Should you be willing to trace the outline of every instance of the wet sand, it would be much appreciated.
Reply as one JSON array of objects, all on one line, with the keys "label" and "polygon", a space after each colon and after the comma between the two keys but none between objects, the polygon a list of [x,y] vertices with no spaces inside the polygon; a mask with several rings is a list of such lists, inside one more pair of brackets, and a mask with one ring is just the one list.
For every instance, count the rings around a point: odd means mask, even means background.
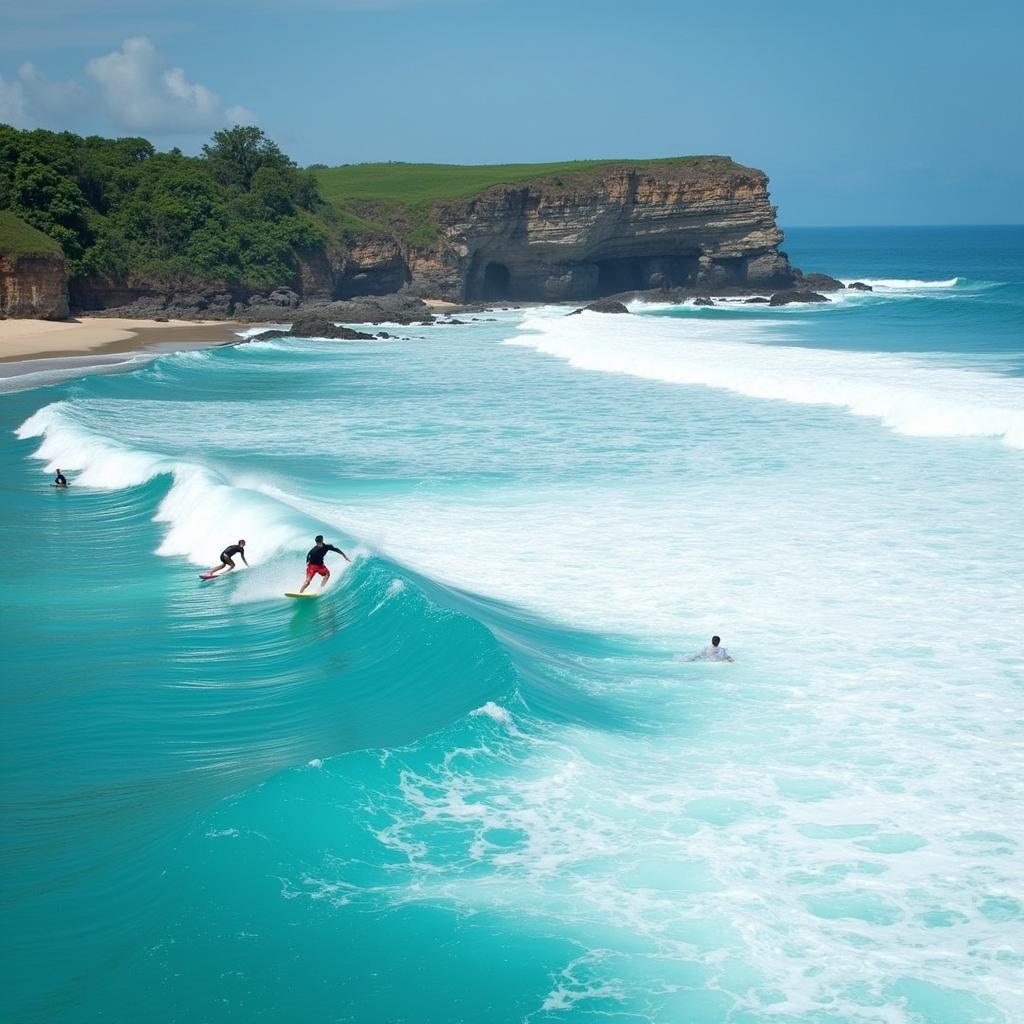
[{"label": "wet sand", "polygon": [[65,321],[52,321],[11,319],[0,321],[0,362],[8,362],[66,357],[114,355],[144,351],[155,348],[166,351],[181,349],[210,347],[237,342],[237,330],[256,325],[222,321],[190,321],[174,320],[166,322],[83,316]]}]

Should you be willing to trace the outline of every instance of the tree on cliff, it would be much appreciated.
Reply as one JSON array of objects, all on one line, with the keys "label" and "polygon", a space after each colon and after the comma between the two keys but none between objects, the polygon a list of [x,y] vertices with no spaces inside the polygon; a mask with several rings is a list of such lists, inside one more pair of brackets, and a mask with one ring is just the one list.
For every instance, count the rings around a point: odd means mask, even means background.
[{"label": "tree on cliff", "polygon": [[211,143],[203,146],[203,155],[209,164],[214,178],[224,185],[236,187],[248,193],[261,173],[274,172],[286,183],[291,200],[304,209],[312,209],[319,198],[315,178],[307,172],[300,171],[295,163],[260,129],[254,126],[237,126],[214,133]]},{"label": "tree on cliff", "polygon": [[253,178],[258,170],[264,167],[285,171],[296,166],[262,130],[254,126],[237,126],[214,133],[211,143],[202,147],[203,155],[209,163],[214,178],[225,185],[234,185],[246,191],[250,189]]}]

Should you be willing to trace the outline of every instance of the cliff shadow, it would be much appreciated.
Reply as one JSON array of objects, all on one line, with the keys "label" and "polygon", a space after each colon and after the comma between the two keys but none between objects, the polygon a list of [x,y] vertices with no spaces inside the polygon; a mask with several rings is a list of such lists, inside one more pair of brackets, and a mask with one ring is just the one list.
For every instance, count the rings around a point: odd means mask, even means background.
[{"label": "cliff shadow", "polygon": [[691,256],[664,256],[622,257],[596,261],[598,273],[597,280],[597,296],[606,296],[624,292],[693,285],[699,271],[699,256],[695,254]]},{"label": "cliff shadow", "polygon": [[481,258],[478,254],[474,259],[465,281],[465,295],[467,299],[490,301],[512,299],[512,276],[509,267],[504,263],[494,260]]}]

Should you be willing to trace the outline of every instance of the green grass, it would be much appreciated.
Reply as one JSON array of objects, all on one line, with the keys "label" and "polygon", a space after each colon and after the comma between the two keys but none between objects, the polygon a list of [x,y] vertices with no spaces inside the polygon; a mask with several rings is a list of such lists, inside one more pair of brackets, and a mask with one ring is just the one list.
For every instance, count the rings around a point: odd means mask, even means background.
[{"label": "green grass", "polygon": [[56,241],[27,223],[10,211],[0,210],[0,256],[21,257],[39,255],[60,255],[62,251],[60,245]]},{"label": "green grass", "polygon": [[595,160],[540,164],[462,165],[395,163],[359,164],[314,169],[323,197],[332,203],[365,202],[398,202],[406,204],[422,201],[449,200],[467,198],[495,185],[512,184],[540,179],[550,179],[556,187],[559,178],[571,180],[588,177],[610,167],[627,167],[676,169],[693,166],[704,161],[713,162],[724,168],[735,165],[727,157],[684,157],[642,160]]},{"label": "green grass", "polygon": [[411,244],[424,247],[436,240],[437,230],[431,222],[430,211],[433,202],[469,198],[495,185],[540,182],[551,189],[562,190],[584,184],[604,171],[615,168],[657,169],[669,173],[700,166],[715,170],[738,169],[728,157],[710,156],[689,156],[642,160],[593,160],[552,163],[490,165],[465,165],[390,163],[353,164],[330,168],[319,166],[311,168],[318,181],[321,194],[342,216],[348,229],[373,233],[393,232]]}]

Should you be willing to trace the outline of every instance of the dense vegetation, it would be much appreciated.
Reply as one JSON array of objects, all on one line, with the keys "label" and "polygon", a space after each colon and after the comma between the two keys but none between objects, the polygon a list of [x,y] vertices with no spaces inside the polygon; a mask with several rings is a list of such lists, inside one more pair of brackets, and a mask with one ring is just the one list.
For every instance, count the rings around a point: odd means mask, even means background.
[{"label": "dense vegetation", "polygon": [[30,225],[10,211],[0,209],[0,256],[8,255],[14,257],[57,254],[60,250],[58,243],[53,239]]},{"label": "dense vegetation", "polygon": [[0,205],[63,246],[72,276],[126,282],[148,279],[169,282],[186,279],[233,281],[252,286],[293,283],[296,275],[295,252],[324,246],[328,232],[323,219],[313,214],[320,203],[314,176],[300,169],[256,127],[237,127],[217,133],[200,157],[189,157],[176,150],[161,154],[142,138],[108,139],[42,131],[21,131],[0,124]]},{"label": "dense vegetation", "polygon": [[723,157],[690,156],[644,160],[598,160],[527,164],[477,165],[416,164],[399,162],[358,164],[333,167],[315,165],[310,168],[318,183],[320,194],[337,210],[343,224],[350,229],[384,233],[395,233],[411,244],[428,245],[436,235],[428,217],[433,201],[465,199],[495,185],[543,181],[554,188],[566,188],[592,177],[595,173],[617,166],[677,169],[710,162],[732,166],[732,161]]}]

